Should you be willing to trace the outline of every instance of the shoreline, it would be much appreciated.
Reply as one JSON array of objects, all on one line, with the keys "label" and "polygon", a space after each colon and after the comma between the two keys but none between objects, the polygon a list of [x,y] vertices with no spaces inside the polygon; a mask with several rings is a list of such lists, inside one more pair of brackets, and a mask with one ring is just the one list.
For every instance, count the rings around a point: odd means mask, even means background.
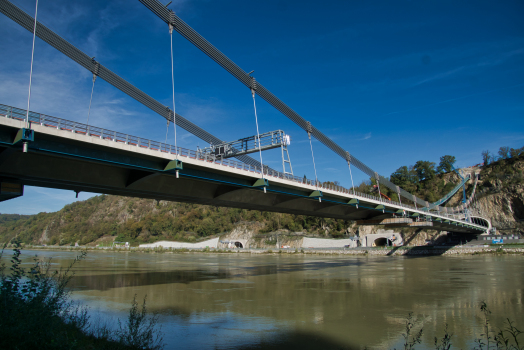
[{"label": "shoreline", "polygon": [[137,253],[156,253],[161,254],[172,253],[200,253],[223,254],[243,254],[266,255],[284,254],[295,255],[341,255],[364,256],[424,256],[447,255],[468,255],[491,254],[520,254],[524,255],[524,246],[519,244],[518,246],[505,245],[499,246],[450,246],[436,247],[428,246],[379,248],[303,248],[299,249],[289,248],[276,249],[264,248],[253,249],[247,248],[243,249],[233,248],[218,249],[212,248],[183,248],[179,249],[156,247],[157,248],[119,247],[89,247],[83,246],[79,247],[61,246],[25,246],[21,248],[25,250],[74,251],[82,251],[117,252],[126,253],[130,252]]}]

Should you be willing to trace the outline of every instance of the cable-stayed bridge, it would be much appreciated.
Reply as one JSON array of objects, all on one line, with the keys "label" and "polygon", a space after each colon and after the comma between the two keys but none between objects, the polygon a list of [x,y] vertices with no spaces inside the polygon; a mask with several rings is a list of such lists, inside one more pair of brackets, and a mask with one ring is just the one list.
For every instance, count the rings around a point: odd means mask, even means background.
[{"label": "cable-stayed bridge", "polygon": [[[376,181],[379,185],[386,186],[398,194],[399,202],[382,199],[338,186],[323,186],[317,179],[311,180],[296,177],[286,171],[280,172],[263,165],[260,133],[253,137],[260,150],[260,162],[242,152],[236,155],[237,161],[210,154],[144,139],[23,110],[5,105],[0,106],[0,139],[3,151],[0,155],[0,175],[2,179],[2,200],[16,195],[16,186],[25,184],[74,190],[172,200],[354,220],[372,220],[376,224],[395,226],[433,227],[440,230],[479,233],[489,228],[489,221],[467,211],[474,195],[459,208],[440,207],[446,199],[431,204],[409,193],[378,174],[326,136],[294,111],[197,33],[170,10],[155,0],[139,0],[167,23],[171,32],[178,32],[218,63],[251,90],[255,104],[255,95],[263,98],[308,133],[309,138],[314,137],[344,159],[350,168],[354,166]],[[212,145],[223,145],[224,141],[201,128],[154,99],[78,49],[6,0],[0,0],[0,12],[13,20],[93,73],[93,83],[99,77],[132,97],[160,115]],[[3,187],[10,188],[13,192],[4,191]]]}]

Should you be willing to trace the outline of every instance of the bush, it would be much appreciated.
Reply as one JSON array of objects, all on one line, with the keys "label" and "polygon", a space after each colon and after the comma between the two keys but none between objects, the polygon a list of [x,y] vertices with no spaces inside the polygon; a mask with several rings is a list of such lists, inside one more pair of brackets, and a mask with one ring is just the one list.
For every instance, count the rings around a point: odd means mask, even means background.
[{"label": "bush", "polygon": [[123,325],[120,321],[118,321],[119,329],[117,332],[117,336],[120,343],[135,349],[163,349],[163,338],[160,332],[160,328],[157,328],[158,316],[148,317],[146,309],[146,298],[144,298],[142,308],[140,311],[138,308],[138,303],[136,300],[136,294],[135,294],[130,311],[127,323]]},{"label": "bush", "polygon": [[[126,326],[119,321],[120,329],[115,336],[104,326],[90,324],[87,309],[71,301],[70,292],[66,288],[73,275],[71,268],[85,257],[86,251],[81,252],[67,268],[52,272],[50,260],[40,262],[36,256],[33,265],[28,269],[22,267],[20,243],[15,241],[14,255],[11,259],[10,274],[5,273],[6,267],[3,262],[0,266],[0,333],[0,349],[156,349],[163,349],[161,332],[157,327],[157,316],[150,317],[146,315],[145,301],[139,312],[135,296]],[[4,255],[2,250],[0,258]]]},{"label": "bush", "polygon": [[17,348],[21,349],[32,348],[67,348],[71,346],[71,341],[78,342],[79,337],[83,336],[88,326],[88,318],[86,309],[73,304],[69,298],[69,293],[65,288],[72,276],[70,272],[72,266],[85,257],[85,252],[79,255],[64,271],[50,273],[50,262],[40,262],[35,257],[33,266],[28,270],[21,267],[20,250],[20,245],[16,244],[10,267],[11,272],[10,276],[4,275],[5,265],[1,265],[0,303],[2,307],[0,313],[0,348]]},{"label": "bush", "polygon": [[[480,309],[484,317],[482,337],[474,340],[476,346],[471,350],[524,350],[524,339],[520,338],[524,333],[515,326],[513,321],[507,319],[503,328],[495,330],[491,324],[489,317],[491,313],[487,306],[486,302],[480,302]],[[421,339],[423,332],[422,326],[418,332],[414,332],[415,319],[410,312],[405,323],[405,333],[401,334],[404,339],[404,350],[414,350],[416,345],[421,343]],[[453,334],[448,332],[448,326],[446,323],[443,337],[439,339],[435,336],[434,340],[435,350],[448,350],[452,349],[452,345],[451,341]]]}]

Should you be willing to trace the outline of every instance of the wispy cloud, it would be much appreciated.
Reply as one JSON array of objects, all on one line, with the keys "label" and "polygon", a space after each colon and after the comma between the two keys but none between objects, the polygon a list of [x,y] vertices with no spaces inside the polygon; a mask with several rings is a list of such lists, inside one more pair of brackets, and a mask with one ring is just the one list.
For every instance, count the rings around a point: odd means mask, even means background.
[{"label": "wispy cloud", "polygon": [[449,78],[463,72],[472,71],[482,68],[490,67],[500,65],[511,59],[515,57],[524,55],[524,49],[520,48],[520,49],[506,51],[501,53],[499,52],[487,55],[482,60],[465,65],[463,65],[447,70],[438,73],[434,75],[423,79],[414,83],[413,86],[414,87],[430,82]]},{"label": "wispy cloud", "polygon": [[366,134],[361,138],[358,140],[367,140],[371,138],[372,133],[370,132],[369,132]]}]

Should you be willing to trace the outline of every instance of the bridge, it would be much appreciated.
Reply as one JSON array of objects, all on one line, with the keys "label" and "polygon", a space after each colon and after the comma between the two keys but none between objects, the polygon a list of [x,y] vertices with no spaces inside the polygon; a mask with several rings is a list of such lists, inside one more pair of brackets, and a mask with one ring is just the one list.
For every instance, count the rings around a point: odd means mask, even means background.
[{"label": "bridge", "polygon": [[[477,234],[490,229],[489,221],[469,209],[475,190],[467,202],[456,208],[439,206],[453,195],[434,203],[429,203],[407,192],[375,172],[331,140],[290,108],[203,38],[171,11],[155,0],[139,0],[169,25],[170,33],[177,31],[232,74],[251,90],[256,113],[255,96],[260,96],[307,132],[310,140],[314,137],[347,161],[350,171],[352,165],[374,179],[378,185],[387,186],[399,194],[399,202],[357,192],[352,188],[323,184],[317,179],[300,178],[286,171],[285,164],[282,172],[269,168],[262,163],[261,133],[251,138],[260,153],[260,162],[247,155],[253,151],[236,149],[234,141],[229,150],[237,160],[221,156],[215,152],[204,152],[167,144],[50,116],[6,105],[0,105],[0,201],[22,195],[24,185],[101,193],[176,201],[351,220],[356,220],[360,224],[386,225],[386,227],[414,227]],[[212,145],[220,146],[228,144],[173,111],[154,99],[115,74],[6,0],[0,0],[0,11],[93,73],[93,85],[98,76],[175,124],[190,132]],[[464,185],[465,181],[453,190],[453,194]],[[477,176],[473,173],[468,179],[475,177],[475,189]]]}]

